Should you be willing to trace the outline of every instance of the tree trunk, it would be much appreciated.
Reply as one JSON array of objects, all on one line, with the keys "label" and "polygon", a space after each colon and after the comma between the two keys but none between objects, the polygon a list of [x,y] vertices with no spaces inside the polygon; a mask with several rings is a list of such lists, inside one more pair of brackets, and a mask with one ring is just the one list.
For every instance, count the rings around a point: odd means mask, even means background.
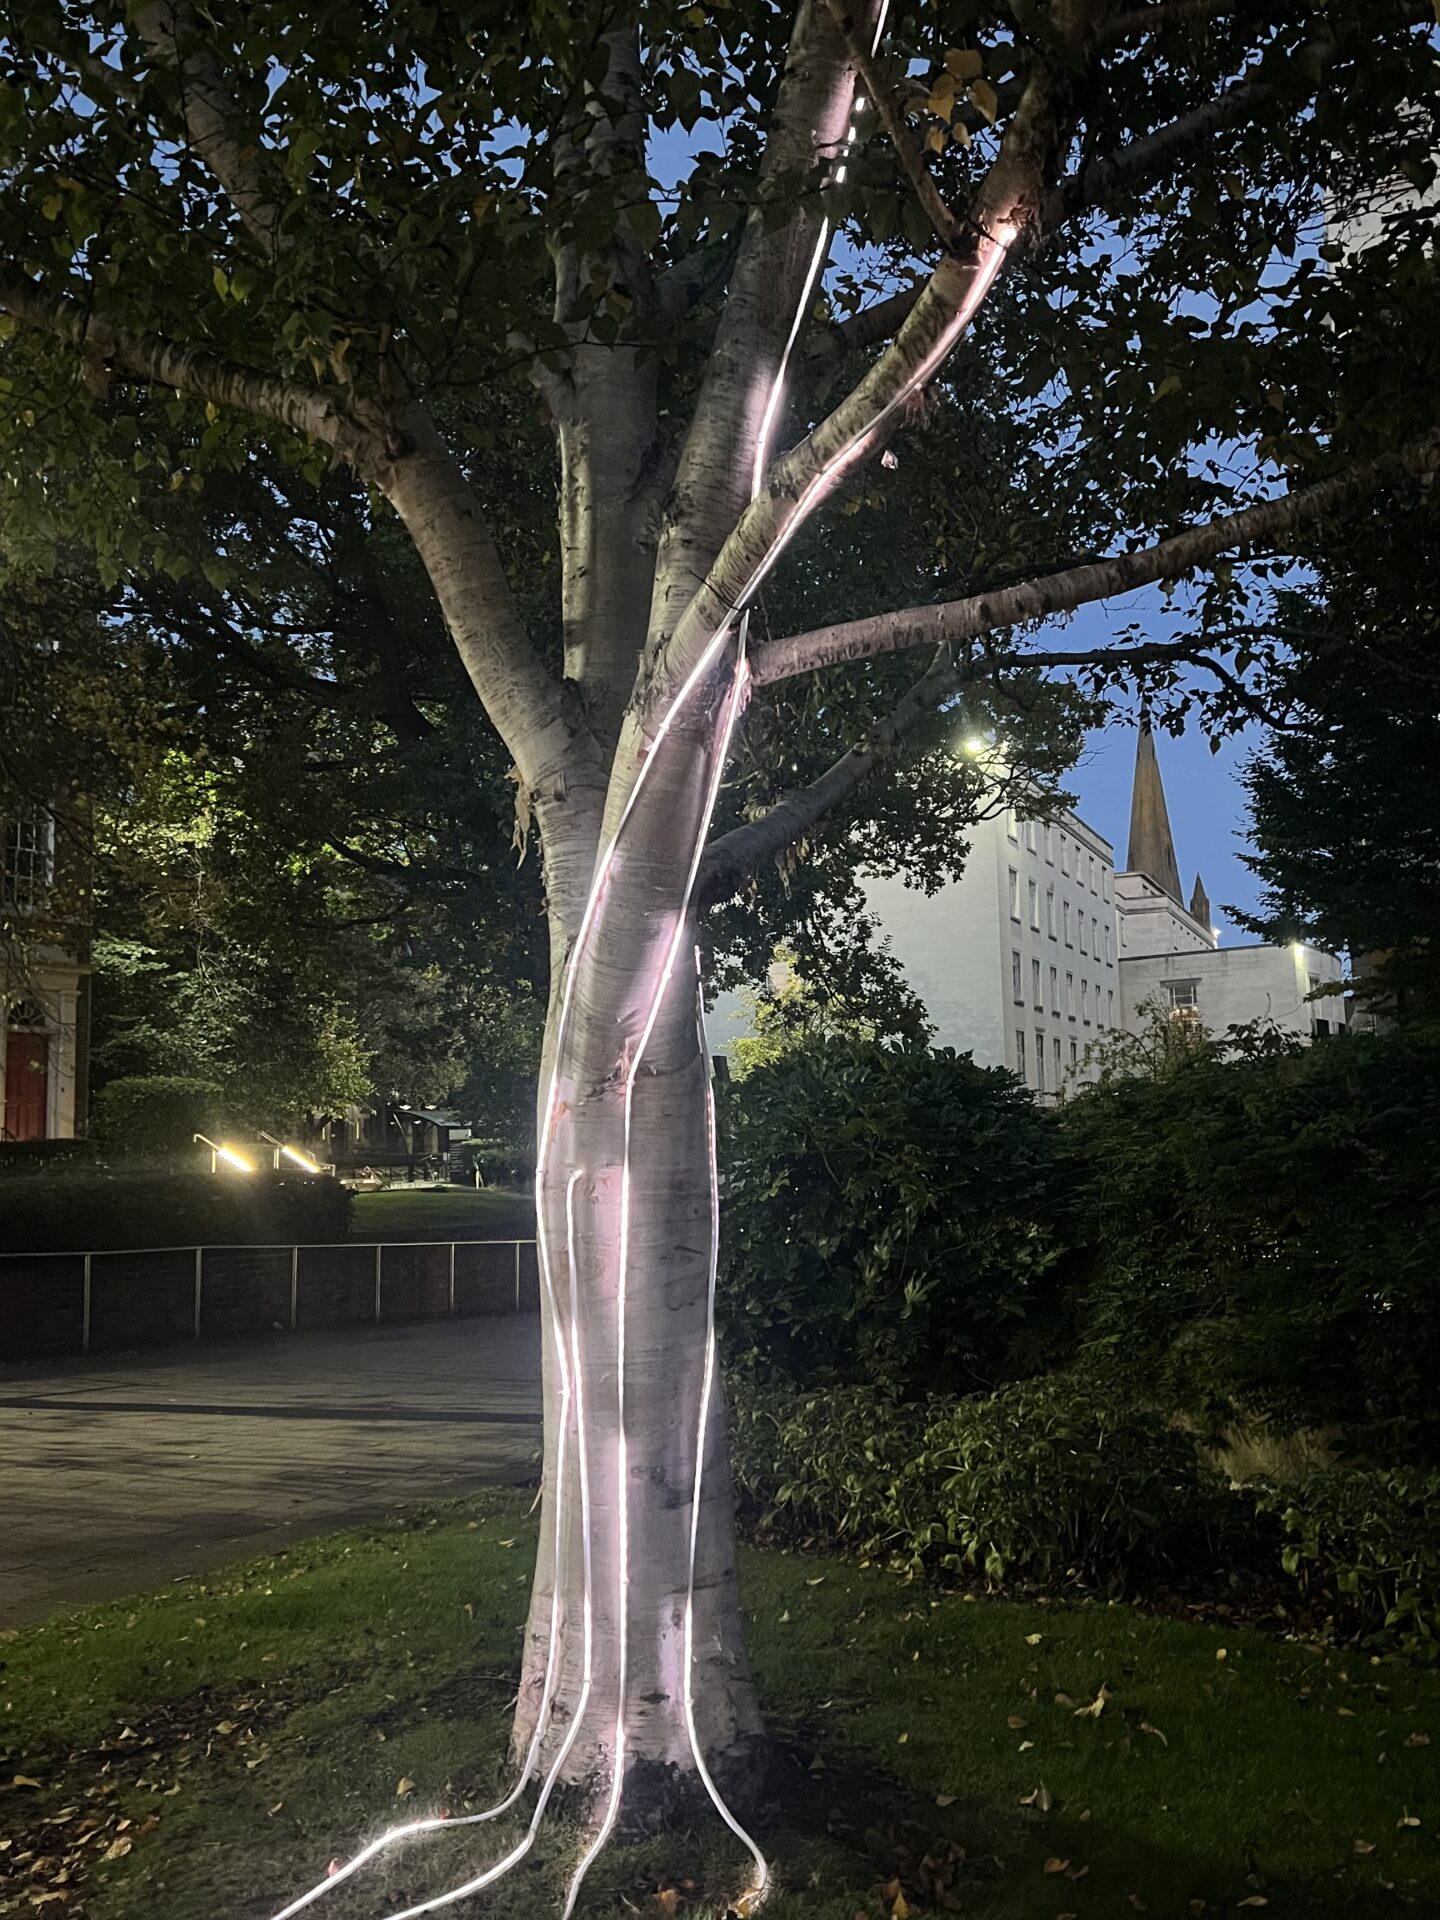
[{"label": "tree trunk", "polygon": [[718,1223],[713,1164],[713,1105],[701,1023],[693,900],[695,873],[733,718],[734,655],[729,652],[680,699],[653,742],[612,845],[599,861],[595,901],[581,922],[552,1002],[540,1099],[538,1174],[545,1364],[545,1461],[541,1537],[513,1740],[513,1758],[585,1797],[601,1816],[616,1809],[622,1778],[625,1821],[652,1821],[706,1795],[705,1769],[726,1800],[747,1798],[761,1731],[743,1645],[722,1392],[713,1377],[712,1292]]}]

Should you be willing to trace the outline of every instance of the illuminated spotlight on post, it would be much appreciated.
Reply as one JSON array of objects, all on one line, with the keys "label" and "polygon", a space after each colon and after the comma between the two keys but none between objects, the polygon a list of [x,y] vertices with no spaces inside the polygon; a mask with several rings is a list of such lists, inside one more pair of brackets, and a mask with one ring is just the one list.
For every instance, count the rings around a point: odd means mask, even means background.
[{"label": "illuminated spotlight on post", "polygon": [[319,1174],[323,1172],[321,1165],[302,1150],[285,1143],[267,1132],[260,1130],[260,1137],[277,1149],[279,1154],[308,1173]]},{"label": "illuminated spotlight on post", "polygon": [[211,1151],[212,1163],[212,1172],[217,1170],[216,1162],[221,1161],[243,1173],[252,1174],[255,1170],[253,1164],[235,1150],[223,1144],[216,1142],[198,1132],[193,1135],[193,1141],[206,1145]]}]

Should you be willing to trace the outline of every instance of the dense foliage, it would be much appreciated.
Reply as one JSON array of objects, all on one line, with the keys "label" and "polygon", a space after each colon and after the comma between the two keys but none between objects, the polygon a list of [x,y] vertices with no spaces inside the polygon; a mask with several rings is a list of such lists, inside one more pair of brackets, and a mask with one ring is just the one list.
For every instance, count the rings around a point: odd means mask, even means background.
[{"label": "dense foliage", "polygon": [[1194,1441],[1120,1391],[1064,1378],[1020,1383],[995,1393],[906,1406],[863,1388],[746,1391],[735,1412],[734,1469],[742,1496],[765,1527],[840,1543],[944,1571],[975,1573],[993,1583],[1021,1579],[1114,1586],[1168,1561],[1201,1557],[1220,1516],[1218,1478],[1203,1466]]},{"label": "dense foliage", "polygon": [[[1257,854],[1249,860],[1263,884],[1262,911],[1249,923],[1268,939],[1304,934],[1335,951],[1351,950],[1365,997],[1411,1024],[1435,1026],[1440,998],[1440,805],[1434,773],[1440,749],[1440,498],[1433,489],[1426,497],[1380,510],[1362,507],[1330,531],[1317,551],[1318,600],[1292,592],[1281,596],[1277,612],[1296,644],[1295,659],[1278,683],[1277,695],[1293,703],[1288,725],[1273,735],[1246,775]],[[1422,364],[1436,352],[1434,334],[1416,347]]]},{"label": "dense foliage", "polygon": [[878,1381],[908,1392],[962,1392],[995,1384],[1024,1366],[1024,1349],[1039,1340],[1064,1237],[1063,1143],[1050,1120],[1008,1072],[978,1069],[967,1055],[830,1034],[782,1053],[735,1084],[722,1103],[722,1313],[733,1353],[753,1355],[765,1368],[806,1380]]},{"label": "dense foliage", "polygon": [[1079,1171],[1080,1228],[1090,1248],[1088,1277],[1075,1302],[1080,1363],[1115,1375],[1206,1422],[1342,1429],[1346,1445],[1390,1459],[1434,1460],[1440,1441],[1434,1382],[1440,1347],[1440,1296],[1434,1281],[1440,1210],[1434,1143],[1440,1128],[1440,1048],[1394,1035],[1347,1037],[1306,1048],[1259,1036],[1226,1057],[1219,1044],[1192,1050],[1160,1077],[1113,1081],[1068,1102],[1061,1121]]},{"label": "dense foliage", "polygon": [[158,1075],[117,1077],[104,1083],[94,1098],[91,1113],[91,1135],[108,1160],[127,1161],[187,1154],[192,1158],[195,1133],[217,1135],[227,1123],[224,1097],[219,1084],[194,1077]]}]

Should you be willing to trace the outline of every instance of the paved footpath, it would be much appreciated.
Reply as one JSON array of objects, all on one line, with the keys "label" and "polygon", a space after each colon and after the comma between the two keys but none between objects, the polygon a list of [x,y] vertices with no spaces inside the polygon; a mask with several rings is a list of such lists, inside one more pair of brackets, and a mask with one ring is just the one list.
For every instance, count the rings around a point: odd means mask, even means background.
[{"label": "paved footpath", "polygon": [[372,1519],[405,1502],[528,1478],[539,1443],[539,1319],[506,1316],[305,1334],[67,1361],[0,1366],[0,1627],[41,1619],[65,1604],[110,1598],[267,1551],[338,1525]]}]

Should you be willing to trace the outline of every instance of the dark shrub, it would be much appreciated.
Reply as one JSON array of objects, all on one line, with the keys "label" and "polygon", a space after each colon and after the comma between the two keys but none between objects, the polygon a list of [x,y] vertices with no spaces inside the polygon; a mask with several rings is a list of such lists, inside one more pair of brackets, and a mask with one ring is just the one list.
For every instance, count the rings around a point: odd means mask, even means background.
[{"label": "dark shrub", "polygon": [[92,1103],[91,1129],[106,1158],[125,1161],[170,1156],[193,1151],[193,1136],[198,1132],[217,1136],[224,1124],[224,1102],[220,1086],[202,1079],[172,1075],[117,1077],[97,1090]]},{"label": "dark shrub", "polygon": [[1285,1570],[1299,1577],[1309,1591],[1326,1593],[1333,1601],[1338,1632],[1379,1644],[1393,1640],[1405,1650],[1433,1660],[1440,1649],[1440,1476],[1412,1470],[1339,1469],[1323,1472],[1303,1483],[1261,1486],[1256,1490],[1258,1511],[1279,1515],[1287,1537],[1283,1558]]},{"label": "dark shrub", "polygon": [[29,1174],[56,1167],[87,1167],[95,1160],[97,1153],[96,1143],[89,1139],[42,1139],[38,1140],[0,1142],[0,1176],[15,1174]]},{"label": "dark shrub", "polygon": [[1102,1085],[1066,1103],[1061,1122],[1083,1175],[1079,1198],[1093,1255],[1080,1309],[1081,1364],[1115,1373],[1163,1404],[1179,1406],[1203,1422],[1261,1422],[1283,1430],[1339,1426],[1352,1450],[1423,1465],[1440,1460],[1440,1406],[1433,1388],[1440,1360],[1440,1184],[1435,1175],[1435,1140],[1440,1137],[1440,1047],[1397,1036],[1346,1036],[1301,1048],[1253,1037],[1237,1058],[1203,1047],[1161,1077]]},{"label": "dark shrub", "polygon": [[735,1481],[750,1511],[764,1524],[954,1570],[973,1569],[995,1584],[1009,1579],[1116,1586],[1170,1562],[1205,1558],[1224,1519],[1228,1497],[1187,1436],[1126,1398],[1083,1381],[1061,1378],[1012,1386],[992,1395],[906,1406],[854,1388],[832,1388],[799,1396],[771,1389],[737,1395],[733,1452]]},{"label": "dark shrub", "polygon": [[970,1390],[1034,1369],[1053,1337],[1049,1318],[1061,1253],[1065,1181],[1057,1125],[1007,1072],[978,1069],[968,1056],[829,1036],[794,1050],[727,1089],[722,1104],[722,1322],[732,1360],[749,1353],[762,1370],[806,1380],[881,1382],[906,1394]]},{"label": "dark shrub", "polygon": [[334,1241],[348,1234],[351,1196],[335,1179],[261,1175],[228,1177],[205,1174],[53,1172],[0,1181],[0,1249],[7,1251],[81,1251],[204,1244],[277,1244]]}]

